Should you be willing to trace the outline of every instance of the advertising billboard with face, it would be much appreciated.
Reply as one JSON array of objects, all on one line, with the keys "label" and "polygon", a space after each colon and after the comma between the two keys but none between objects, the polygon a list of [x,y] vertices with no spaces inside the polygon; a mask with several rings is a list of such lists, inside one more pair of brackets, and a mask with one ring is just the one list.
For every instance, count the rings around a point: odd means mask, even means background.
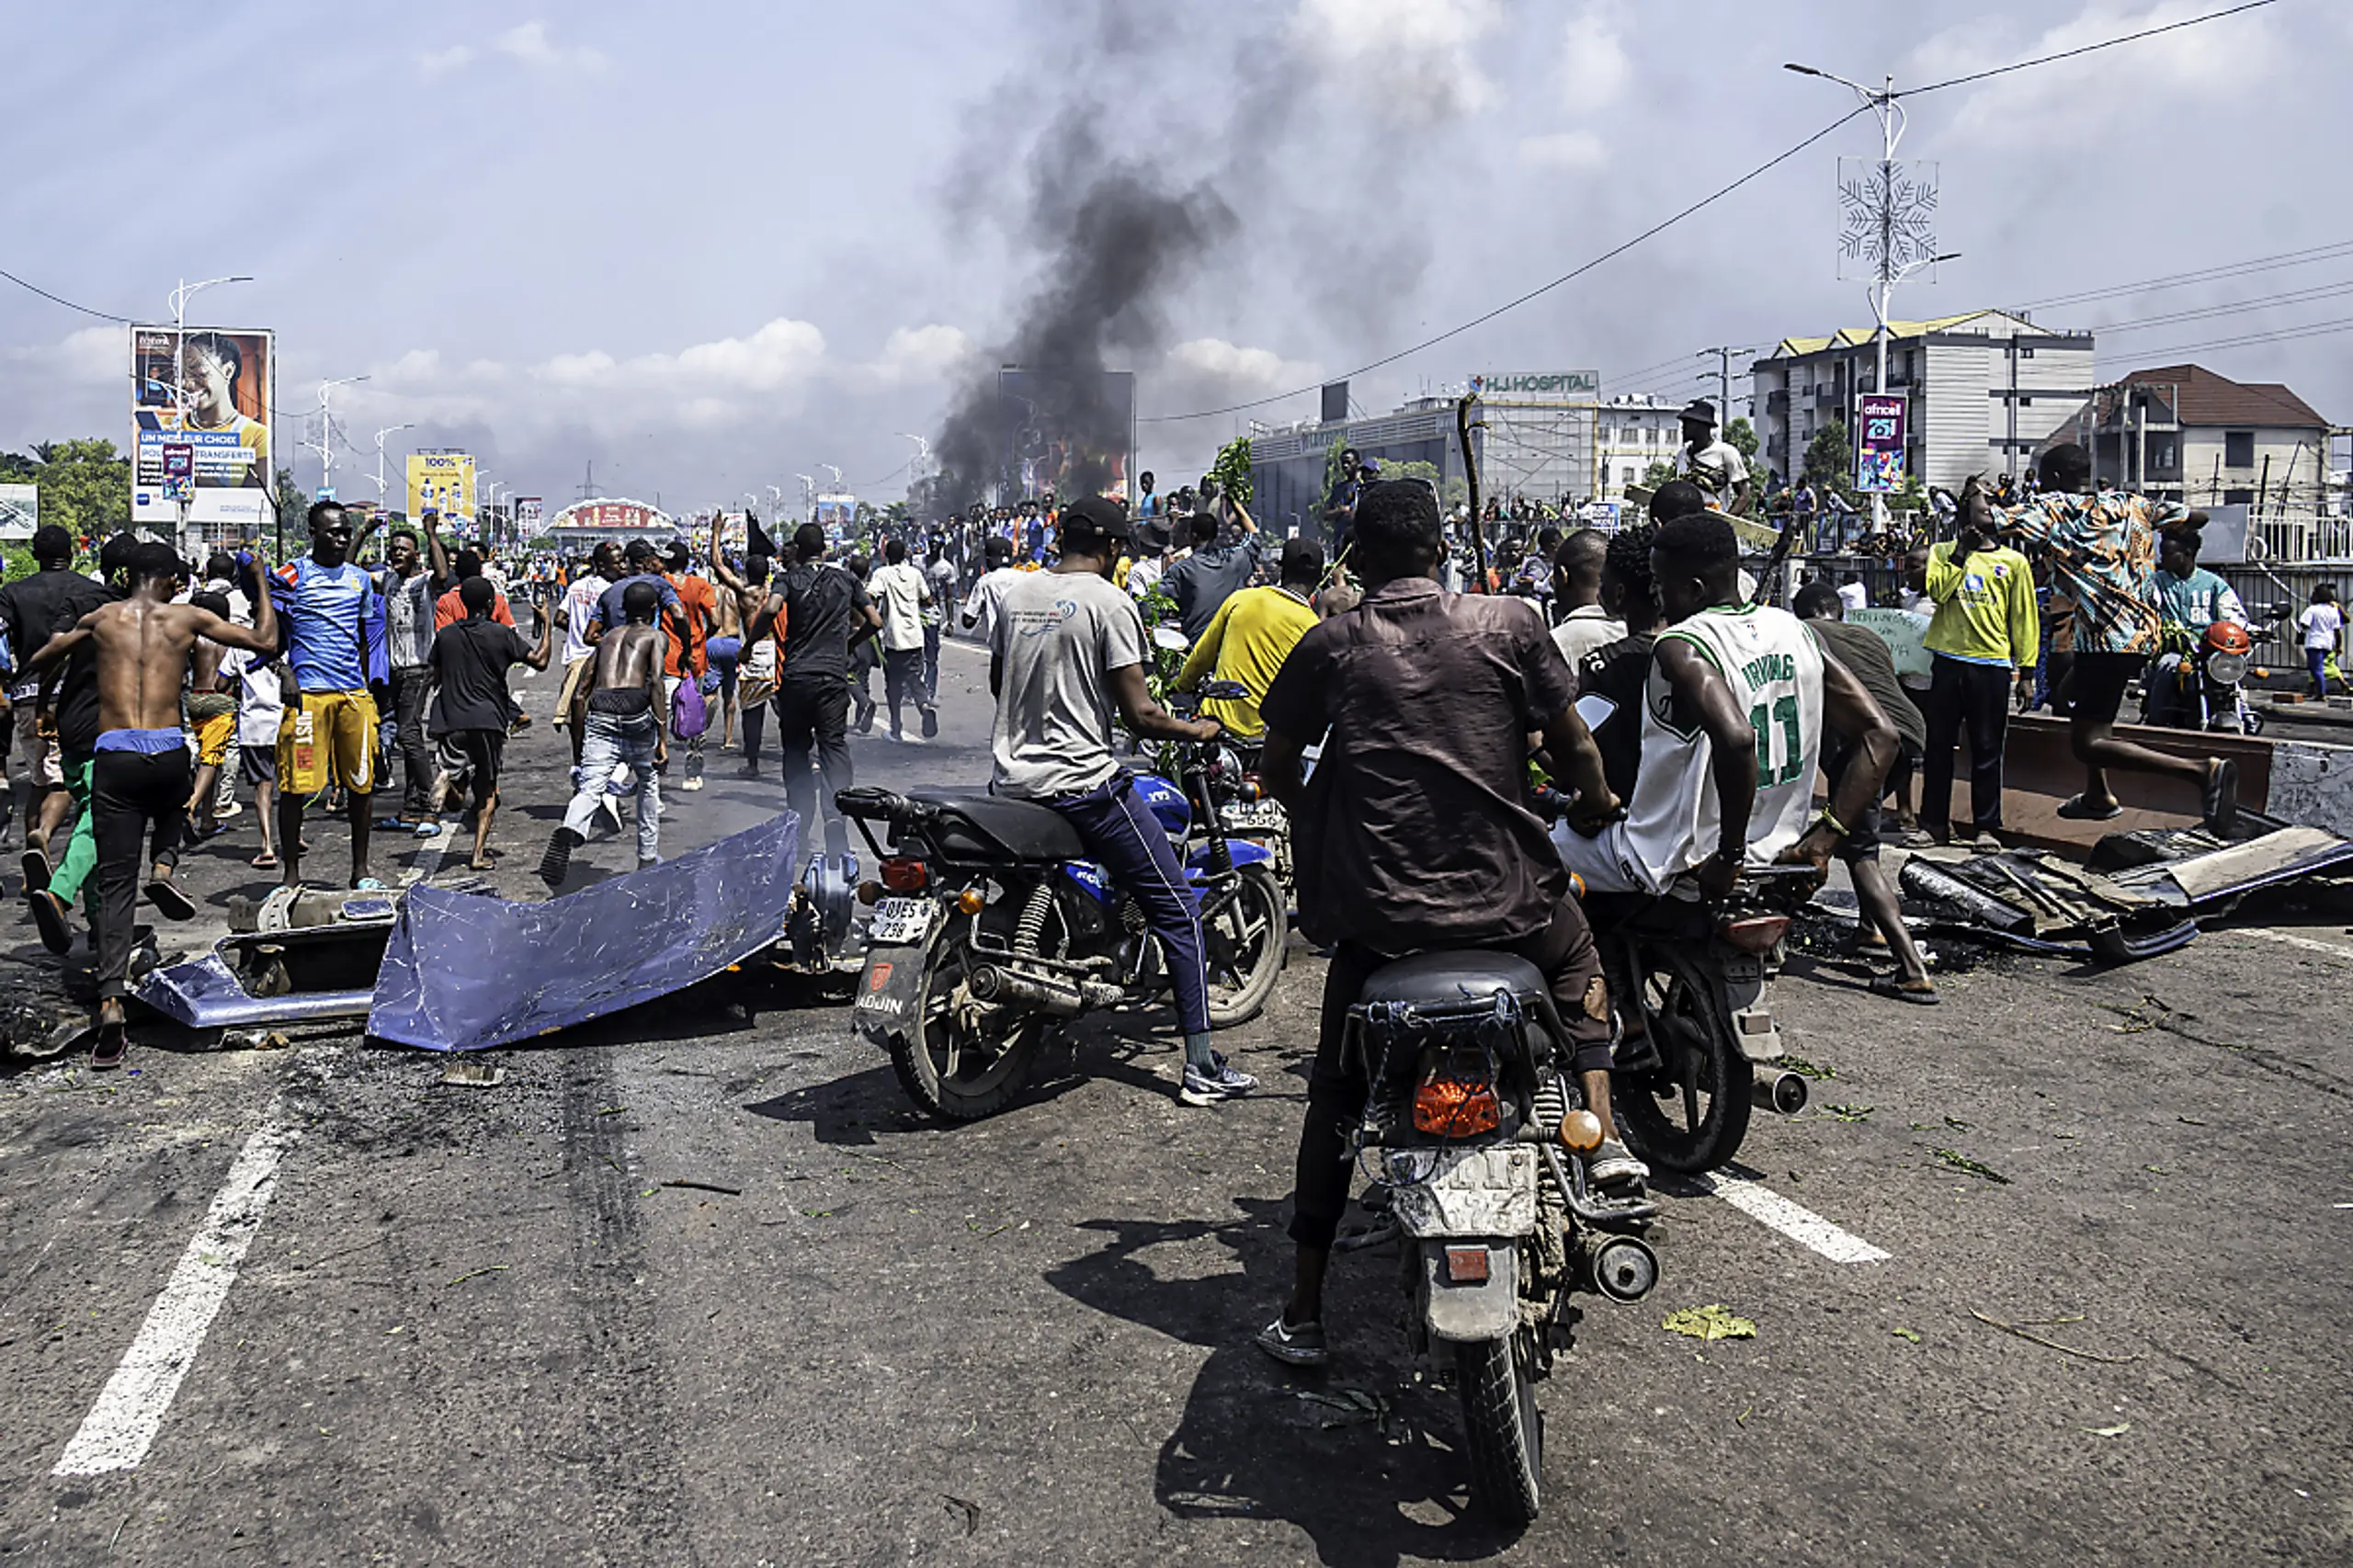
[{"label": "advertising billboard with face", "polygon": [[188,521],[233,529],[258,528],[270,513],[268,497],[273,476],[270,410],[274,396],[274,336],[268,331],[138,325],[131,328],[133,409],[132,521],[176,524],[185,494]]},{"label": "advertising billboard with face", "polygon": [[413,453],[406,460],[406,515],[414,519],[429,508],[452,522],[470,522],[474,515],[475,462],[472,454],[446,451]]}]

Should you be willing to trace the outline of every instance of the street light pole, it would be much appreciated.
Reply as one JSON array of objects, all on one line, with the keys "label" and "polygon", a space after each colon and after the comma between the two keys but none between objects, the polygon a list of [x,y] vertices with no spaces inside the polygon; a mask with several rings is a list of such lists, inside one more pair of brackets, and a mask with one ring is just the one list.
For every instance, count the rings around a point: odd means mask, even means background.
[{"label": "street light pole", "polygon": [[365,374],[323,381],[318,390],[322,424],[319,441],[313,448],[320,455],[322,461],[321,491],[332,491],[333,431],[330,393],[335,387],[366,381],[371,378]]},{"label": "street light pole", "polygon": [[[1877,192],[1877,259],[1870,295],[1875,321],[1875,392],[1884,394],[1888,389],[1889,321],[1894,287],[1922,267],[1958,258],[1958,253],[1933,256],[1904,262],[1897,261],[1894,153],[1908,121],[1891,76],[1883,76],[1881,88],[1874,89],[1818,68],[1792,62],[1783,68],[1794,73],[1832,81],[1849,89],[1877,117],[1882,131],[1882,150]],[[1873,492],[1874,529],[1883,531],[1888,518],[1883,492]]]},{"label": "street light pole", "polygon": [[385,437],[391,434],[415,427],[412,422],[378,430],[373,438],[377,455],[377,464],[374,482],[379,494],[379,511],[384,510],[387,487],[385,470]]}]

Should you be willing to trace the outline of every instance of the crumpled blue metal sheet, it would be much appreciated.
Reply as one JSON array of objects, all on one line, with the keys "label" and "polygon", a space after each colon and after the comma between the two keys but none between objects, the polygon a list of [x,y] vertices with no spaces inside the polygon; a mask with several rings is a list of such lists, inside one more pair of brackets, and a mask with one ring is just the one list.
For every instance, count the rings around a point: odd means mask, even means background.
[{"label": "crumpled blue metal sheet", "polygon": [[783,934],[794,889],[800,819],[789,811],[699,850],[544,903],[511,903],[417,884],[407,891],[375,987],[367,1030],[381,1039],[435,1051],[477,1051],[543,1035],[679,991],[758,952]]},{"label": "crumpled blue metal sheet", "polygon": [[154,970],[142,982],[135,994],[139,1001],[192,1028],[233,1028],[360,1017],[369,1011],[372,999],[366,990],[299,993],[265,998],[251,997],[219,951],[196,960]]}]

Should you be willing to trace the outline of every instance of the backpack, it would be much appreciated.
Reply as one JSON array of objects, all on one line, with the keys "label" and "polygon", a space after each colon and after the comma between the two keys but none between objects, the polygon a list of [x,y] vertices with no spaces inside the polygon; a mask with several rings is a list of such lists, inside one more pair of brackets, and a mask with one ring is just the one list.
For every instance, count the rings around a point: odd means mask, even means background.
[{"label": "backpack", "polygon": [[672,702],[671,726],[674,734],[680,740],[693,740],[702,735],[708,727],[709,711],[698,681],[690,678],[679,682]]}]

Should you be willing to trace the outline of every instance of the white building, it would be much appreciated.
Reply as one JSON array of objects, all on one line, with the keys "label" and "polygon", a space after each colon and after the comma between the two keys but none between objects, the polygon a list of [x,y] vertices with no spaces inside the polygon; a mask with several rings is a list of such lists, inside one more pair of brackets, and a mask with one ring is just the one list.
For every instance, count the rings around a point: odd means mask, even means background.
[{"label": "white building", "polygon": [[2264,512],[2317,513],[2325,497],[2330,432],[2329,422],[2284,384],[2235,382],[2192,362],[2133,371],[2096,391],[2054,436],[2085,446],[2092,455],[2097,478],[2142,493],[2198,505],[2250,505]]},{"label": "white building", "polygon": [[1623,394],[1602,401],[1594,411],[1597,499],[1623,503],[1628,486],[1639,485],[1653,461],[1673,461],[1681,440],[1678,415],[1686,404],[1644,394]]},{"label": "white building", "polygon": [[[2056,428],[2077,415],[2096,387],[2093,336],[2038,326],[2021,314],[1987,310],[1927,321],[1889,323],[1888,392],[1908,398],[1907,471],[1930,484],[1957,491],[1969,475],[2021,472]],[[1754,366],[1753,407],[1760,439],[1760,466],[1790,478],[1802,470],[1807,445],[1834,419],[1845,421],[1852,439],[1855,398],[1877,390],[1874,335],[1869,327],[1844,329],[1827,337],[1790,337]]]}]

